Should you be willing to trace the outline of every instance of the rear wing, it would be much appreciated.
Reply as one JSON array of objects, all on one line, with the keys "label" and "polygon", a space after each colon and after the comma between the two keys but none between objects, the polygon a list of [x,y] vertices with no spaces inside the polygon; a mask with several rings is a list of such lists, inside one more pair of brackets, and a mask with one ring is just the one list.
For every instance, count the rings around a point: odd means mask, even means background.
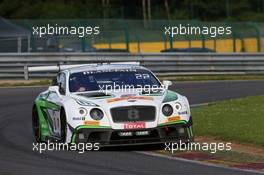
[{"label": "rear wing", "polygon": [[60,72],[60,71],[69,69],[78,67],[87,66],[95,66],[105,64],[105,65],[109,64],[107,65],[123,64],[140,65],[140,63],[138,62],[113,62],[111,63],[105,63],[89,64],[79,64],[67,65],[63,65],[47,66],[36,66],[28,67],[28,72],[41,72],[48,71],[52,71],[56,72],[54,71]]}]

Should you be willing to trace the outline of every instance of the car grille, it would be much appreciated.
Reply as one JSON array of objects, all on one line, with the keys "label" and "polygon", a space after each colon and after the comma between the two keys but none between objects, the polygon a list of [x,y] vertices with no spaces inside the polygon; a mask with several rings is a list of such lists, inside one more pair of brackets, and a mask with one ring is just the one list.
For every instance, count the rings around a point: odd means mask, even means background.
[{"label": "car grille", "polygon": [[127,107],[122,107],[112,108],[111,111],[112,118],[115,123],[127,122],[144,121],[154,121],[155,119],[156,108],[153,106],[131,106]]}]

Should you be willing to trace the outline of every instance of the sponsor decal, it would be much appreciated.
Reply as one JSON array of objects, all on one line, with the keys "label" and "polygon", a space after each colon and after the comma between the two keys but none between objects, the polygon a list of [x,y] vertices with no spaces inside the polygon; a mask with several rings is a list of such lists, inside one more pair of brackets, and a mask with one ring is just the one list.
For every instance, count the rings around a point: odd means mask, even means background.
[{"label": "sponsor decal", "polygon": [[184,112],[178,112],[179,115],[185,115],[189,113],[186,111],[182,111]]},{"label": "sponsor decal", "polygon": [[84,121],[84,125],[88,125],[99,126],[99,124],[100,126],[99,121]]},{"label": "sponsor decal", "polygon": [[144,122],[128,122],[130,123],[125,123],[124,125],[124,129],[141,129],[146,128],[146,123]]},{"label": "sponsor decal", "polygon": [[111,68],[111,69],[98,70],[86,71],[83,72],[83,75],[87,75],[100,73],[111,72],[137,72],[137,69],[132,68],[128,69],[115,69]]},{"label": "sponsor decal", "polygon": [[76,120],[85,120],[85,117],[74,117],[71,119]]},{"label": "sponsor decal", "polygon": [[136,100],[152,100],[153,102],[153,97],[138,96],[130,96],[132,97],[127,97],[115,98],[107,100],[107,103],[110,103],[115,102],[129,100],[127,101]]},{"label": "sponsor decal", "polygon": [[181,117],[179,116],[176,116],[168,118],[168,121],[166,122],[172,122],[181,120]]}]

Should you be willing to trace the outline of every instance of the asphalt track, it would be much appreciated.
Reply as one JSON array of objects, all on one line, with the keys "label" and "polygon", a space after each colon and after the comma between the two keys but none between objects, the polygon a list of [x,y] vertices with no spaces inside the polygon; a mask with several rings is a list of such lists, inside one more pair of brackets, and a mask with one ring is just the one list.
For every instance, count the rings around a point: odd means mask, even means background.
[{"label": "asphalt track", "polygon": [[[81,174],[103,174],[110,175],[115,174],[126,175],[130,174],[145,175],[170,174],[193,175],[247,175],[256,173],[202,165],[183,161],[145,155],[138,152],[128,151],[115,151],[87,152],[83,154],[74,151],[54,152],[46,152],[41,154],[32,151],[32,145],[31,116],[31,109],[33,101],[37,94],[45,88],[0,88],[0,175],[32,175],[41,174],[53,175],[57,174],[65,175],[72,174],[76,175]],[[176,83],[170,88],[186,95],[189,99],[191,104],[203,103],[245,96],[260,95],[264,95],[264,81],[239,81],[237,82],[220,82],[182,83]]]}]

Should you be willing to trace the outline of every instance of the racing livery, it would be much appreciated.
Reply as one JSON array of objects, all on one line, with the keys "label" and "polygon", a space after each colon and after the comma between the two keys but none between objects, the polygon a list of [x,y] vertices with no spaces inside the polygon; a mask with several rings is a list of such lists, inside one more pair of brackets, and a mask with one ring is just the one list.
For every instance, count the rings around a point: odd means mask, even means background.
[{"label": "racing livery", "polygon": [[65,69],[60,71],[52,85],[45,91],[39,94],[34,103],[32,113],[32,120],[34,136],[37,142],[53,141],[67,143],[84,143],[82,142],[99,143],[106,146],[111,145],[149,144],[180,141],[189,142],[193,141],[192,120],[189,103],[186,97],[172,91],[167,88],[172,82],[164,80],[162,84],[153,73],[147,69],[138,65],[122,64],[110,65],[112,64],[99,64],[97,65],[87,65]]}]

